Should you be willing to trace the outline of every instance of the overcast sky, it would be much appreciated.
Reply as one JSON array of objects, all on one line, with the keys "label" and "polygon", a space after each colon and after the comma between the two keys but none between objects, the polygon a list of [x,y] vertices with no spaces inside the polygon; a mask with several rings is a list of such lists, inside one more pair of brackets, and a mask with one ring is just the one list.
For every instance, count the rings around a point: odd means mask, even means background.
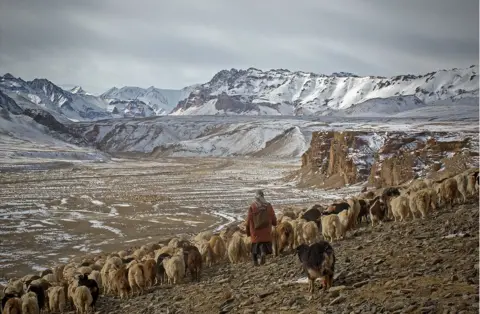
[{"label": "overcast sky", "polygon": [[256,67],[262,69],[281,68],[329,74],[333,72],[345,71],[363,75],[392,75],[410,73],[424,73],[443,68],[464,67],[478,63],[479,43],[478,0],[274,0],[243,0],[239,1],[219,0],[137,0],[0,0],[0,75],[8,72],[26,79],[45,77],[57,84],[77,84],[94,93],[100,93],[113,86],[131,86],[169,88],[181,88],[187,85],[206,82],[221,69]]}]

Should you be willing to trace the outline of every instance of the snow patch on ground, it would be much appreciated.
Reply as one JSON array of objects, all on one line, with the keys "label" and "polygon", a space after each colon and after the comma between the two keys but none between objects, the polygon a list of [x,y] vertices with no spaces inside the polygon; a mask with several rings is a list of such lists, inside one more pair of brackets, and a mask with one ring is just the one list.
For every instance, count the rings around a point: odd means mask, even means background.
[{"label": "snow patch on ground", "polygon": [[115,207],[111,206],[113,207],[110,207],[109,217],[110,216],[118,216],[119,214]]},{"label": "snow patch on ground", "polygon": [[109,231],[115,234],[123,237],[125,235],[119,229],[112,227],[104,225],[104,222],[99,221],[95,220],[90,220],[91,227],[94,228],[104,229]]}]

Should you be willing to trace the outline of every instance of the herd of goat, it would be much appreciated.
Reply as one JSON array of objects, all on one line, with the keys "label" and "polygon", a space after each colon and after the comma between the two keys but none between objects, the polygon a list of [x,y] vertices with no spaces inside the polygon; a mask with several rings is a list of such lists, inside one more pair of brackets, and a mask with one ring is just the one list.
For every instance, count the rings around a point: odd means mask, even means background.
[{"label": "herd of goat", "polygon": [[[21,313],[26,314],[34,314],[44,312],[61,313],[69,308],[79,313],[87,313],[95,310],[95,304],[100,294],[118,296],[122,299],[141,294],[158,284],[179,284],[190,273],[192,281],[199,281],[202,267],[220,263],[227,259],[233,264],[248,260],[251,249],[251,242],[245,231],[245,222],[226,228],[218,234],[208,231],[202,232],[190,239],[173,238],[168,243],[151,243],[138,247],[109,254],[100,254],[83,257],[73,258],[67,265],[58,265],[39,274],[10,279],[7,285],[0,290],[3,314]],[[443,206],[450,208],[455,204],[465,203],[470,197],[478,197],[479,180],[478,169],[470,169],[455,176],[438,181],[426,179],[418,179],[405,186],[391,187],[381,190],[365,192],[358,196],[326,206],[316,205],[306,210],[298,208],[291,208],[278,215],[278,225],[272,228],[273,252],[276,257],[286,250],[297,253],[310,280],[310,291],[313,292],[315,278],[324,277],[324,289],[332,286],[335,258],[330,242],[345,238],[346,234],[364,220],[373,224],[388,220],[403,221],[407,219],[426,218],[431,211]],[[321,234],[325,240],[319,240]]]}]

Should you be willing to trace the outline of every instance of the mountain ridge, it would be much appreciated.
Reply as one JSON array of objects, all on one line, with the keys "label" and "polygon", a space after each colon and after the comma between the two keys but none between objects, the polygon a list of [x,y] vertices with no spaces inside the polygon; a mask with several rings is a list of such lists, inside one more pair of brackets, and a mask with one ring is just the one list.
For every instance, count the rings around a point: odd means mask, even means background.
[{"label": "mountain ridge", "polygon": [[125,86],[120,88],[114,87],[111,88],[99,96],[99,97],[109,103],[116,100],[125,101],[139,100],[146,104],[154,111],[156,115],[162,115],[166,114],[170,111],[177,105],[179,101],[187,97],[193,87],[189,86],[183,88],[179,90],[169,89],[162,89],[151,86],[147,88],[144,88],[132,86]]},{"label": "mountain ridge", "polygon": [[45,78],[39,78],[29,81],[22,80],[8,73],[0,78],[0,91],[16,101],[18,105],[24,109],[39,109],[47,111],[57,117],[67,118],[72,121],[83,120],[92,120],[109,118],[111,115],[105,111],[106,104],[94,96],[89,94],[73,93],[67,91]]},{"label": "mountain ridge", "polygon": [[[272,69],[264,71],[257,68],[220,70],[208,82],[188,86],[181,89],[163,89],[152,86],[144,88],[132,86],[113,87],[98,96],[88,93],[80,86],[69,88],[62,88],[45,78],[37,78],[27,82],[8,73],[0,77],[0,90],[17,102],[20,107],[33,109],[40,108],[47,111],[58,119],[67,119],[71,121],[84,121],[130,117],[141,118],[166,115],[286,115],[341,116],[357,114],[376,116],[384,114],[389,115],[441,104],[456,105],[466,99],[471,103],[478,102],[478,64],[465,68],[444,69],[422,74],[405,74],[388,77],[378,76],[360,76],[347,72],[335,72],[329,75],[303,71],[291,71],[287,69]],[[357,110],[352,108],[361,105]]]},{"label": "mountain ridge", "polygon": [[341,72],[329,75],[300,71],[292,72],[285,69],[276,69],[264,71],[255,68],[222,70],[215,74],[210,81],[196,87],[185,100],[181,101],[170,114],[177,115],[194,115],[243,114],[254,115],[261,114],[284,115],[322,115],[329,114],[333,111],[343,110],[371,99],[382,99],[399,96],[415,96],[427,104],[437,101],[461,96],[468,97],[478,97],[478,65],[473,65],[467,68],[460,69],[440,70],[419,75],[407,74],[392,76],[388,78],[379,76],[367,76],[361,77],[354,74]]}]

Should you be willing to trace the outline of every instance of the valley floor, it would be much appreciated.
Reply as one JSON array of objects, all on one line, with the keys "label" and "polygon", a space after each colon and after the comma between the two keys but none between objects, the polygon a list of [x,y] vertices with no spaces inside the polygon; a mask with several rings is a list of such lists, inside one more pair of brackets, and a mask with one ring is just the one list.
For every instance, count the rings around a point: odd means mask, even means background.
[{"label": "valley floor", "polygon": [[[307,292],[307,285],[297,256],[289,254],[276,258],[270,256],[266,265],[256,268],[252,267],[250,262],[233,265],[226,263],[205,269],[202,274],[200,283],[190,283],[190,278],[180,285],[155,287],[146,294],[124,301],[111,297],[101,297],[96,308],[102,313],[272,313],[479,313],[479,274],[478,270],[479,260],[479,206],[476,202],[458,206],[451,210],[442,209],[434,213],[426,220],[409,221],[404,223],[389,222],[374,227],[364,224],[343,240],[333,243],[337,261],[334,285],[329,292],[317,291],[313,297]],[[321,288],[318,281],[316,288]]]},{"label": "valley floor", "polygon": [[358,186],[336,191],[300,190],[281,180],[287,173],[299,167],[298,160],[286,160],[259,158],[169,158],[151,160],[143,159],[113,159],[107,162],[72,162],[67,160],[38,163],[38,159],[26,159],[21,162],[0,164],[0,191],[0,233],[2,237],[0,244],[0,281],[34,272],[76,256],[104,251],[108,252],[163,239],[181,234],[193,234],[203,230],[217,229],[238,220],[242,220],[257,188],[264,188],[267,197],[277,209],[289,204],[302,204],[306,207],[317,202],[327,202],[359,191]]}]

